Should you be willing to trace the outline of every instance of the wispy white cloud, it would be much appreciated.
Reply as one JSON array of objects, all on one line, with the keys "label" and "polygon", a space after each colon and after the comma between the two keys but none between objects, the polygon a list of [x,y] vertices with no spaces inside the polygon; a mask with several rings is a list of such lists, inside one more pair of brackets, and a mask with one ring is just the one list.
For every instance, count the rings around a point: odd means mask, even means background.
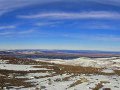
[{"label": "wispy white cloud", "polygon": [[60,1],[58,0],[0,0],[0,16],[3,15],[8,12],[15,10],[19,8],[23,8],[23,7],[31,5],[40,4],[52,1]]},{"label": "wispy white cloud", "polygon": [[30,19],[34,19],[38,18],[36,19],[40,18],[55,19],[120,19],[120,13],[114,12],[100,11],[92,11],[90,12],[85,12],[75,13],[61,12],[55,12],[45,13],[41,13],[30,15],[20,15],[17,17],[22,18]]},{"label": "wispy white cloud", "polygon": [[27,31],[22,31],[16,33],[18,34],[27,34],[34,33],[36,31],[34,30],[25,30]]},{"label": "wispy white cloud", "polygon": [[0,26],[0,30],[7,29],[13,29],[17,27],[14,25],[10,25],[8,26]]},{"label": "wispy white cloud", "polygon": [[92,1],[97,2],[103,4],[111,5],[118,6],[120,5],[120,0],[89,0],[87,1]]},{"label": "wispy white cloud", "polygon": [[0,36],[6,36],[11,34],[11,32],[0,32]]},{"label": "wispy white cloud", "polygon": [[57,37],[61,37],[66,39],[67,38],[71,40],[73,40],[71,39],[75,40],[79,41],[77,40],[82,41],[84,41],[82,40],[89,42],[87,41],[91,41],[91,42],[95,40],[95,41],[102,42],[120,42],[120,36],[119,35],[105,34],[93,34],[95,35],[91,34],[84,34],[86,33],[82,34],[76,33],[70,33],[72,34],[68,33],[54,34],[54,35],[51,33],[45,33],[40,35],[42,36],[40,37],[51,37],[56,38]]},{"label": "wispy white cloud", "polygon": [[113,29],[112,30],[117,28],[111,25],[110,27],[110,25],[102,24],[92,24],[90,25],[86,25],[88,26],[83,28],[92,29],[92,30],[95,29],[103,29],[101,30],[105,29],[109,30]]},{"label": "wispy white cloud", "polygon": [[19,8],[23,8],[23,7],[32,5],[41,4],[45,3],[58,1],[63,2],[68,2],[69,4],[70,1],[77,2],[81,2],[82,1],[86,3],[90,3],[88,2],[87,1],[101,3],[106,4],[115,5],[119,6],[120,4],[120,0],[84,0],[86,1],[81,0],[0,0],[0,16],[3,15],[8,12],[15,10]]},{"label": "wispy white cloud", "polygon": [[57,36],[65,38],[73,39],[76,40],[74,39],[79,40],[83,40],[90,41],[88,40],[93,41],[95,41],[93,40],[102,42],[104,41],[107,42],[111,41],[109,42],[119,42],[120,40],[120,36],[109,34],[97,34],[93,35],[89,34],[90,35],[86,34],[82,34],[74,33],[73,34],[63,33],[64,34],[56,35]]},{"label": "wispy white cloud", "polygon": [[111,35],[97,35],[95,36],[91,36],[92,39],[96,40],[107,41],[111,41],[116,42],[120,41],[120,37],[119,36]]},{"label": "wispy white cloud", "polygon": [[54,27],[61,24],[63,22],[60,22],[56,21],[52,22],[48,21],[50,22],[39,22],[35,23],[35,26],[47,26]]},{"label": "wispy white cloud", "polygon": [[[89,30],[87,29],[92,30],[99,30],[97,29],[102,30],[118,30],[119,26],[118,25],[114,25],[109,23],[105,23],[95,22],[89,22],[85,23],[81,23],[83,24],[76,23],[72,25],[75,26],[79,29],[86,29]],[[87,27],[86,28],[86,26],[87,26]]]},{"label": "wispy white cloud", "polygon": [[40,22],[35,24],[38,26],[46,26],[53,25],[55,23],[47,22]]},{"label": "wispy white cloud", "polygon": [[9,37],[16,36],[17,37],[23,35],[30,35],[35,32],[37,31],[35,30],[28,30],[22,31],[24,30],[20,31],[6,31],[0,32],[0,36],[3,36],[1,37],[6,36],[4,37],[9,36]]}]

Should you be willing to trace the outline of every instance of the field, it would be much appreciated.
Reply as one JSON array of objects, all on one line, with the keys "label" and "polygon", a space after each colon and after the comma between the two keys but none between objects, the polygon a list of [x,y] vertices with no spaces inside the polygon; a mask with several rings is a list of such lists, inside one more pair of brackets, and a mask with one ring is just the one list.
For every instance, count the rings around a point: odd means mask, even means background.
[{"label": "field", "polygon": [[[46,60],[36,59],[31,60],[33,59],[18,58],[13,56],[1,55],[0,58],[0,90],[120,90],[120,64],[119,57],[99,58],[95,59],[93,58],[83,57],[73,60],[74,59],[69,60],[55,59]],[[89,61],[84,61],[87,60]]]}]

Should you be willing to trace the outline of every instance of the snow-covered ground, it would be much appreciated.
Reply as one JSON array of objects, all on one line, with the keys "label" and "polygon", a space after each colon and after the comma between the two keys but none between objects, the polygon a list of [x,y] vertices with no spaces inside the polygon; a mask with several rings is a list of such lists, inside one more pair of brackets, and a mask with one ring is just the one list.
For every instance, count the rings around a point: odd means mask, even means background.
[{"label": "snow-covered ground", "polygon": [[10,60],[0,60],[0,64],[4,64],[8,62]]},{"label": "snow-covered ground", "polygon": [[[34,88],[38,87],[36,88],[41,88],[41,90],[92,90],[92,88],[95,88],[96,84],[100,83],[98,82],[103,82],[103,87],[99,90],[103,90],[103,88],[111,88],[111,90],[120,90],[120,77],[116,75],[111,76],[99,75],[92,75],[92,74],[88,76],[88,75],[83,74],[82,76],[82,74],[77,76],[75,76],[71,78],[67,81],[65,81],[62,79],[68,76],[71,76],[69,75],[63,74],[65,75],[59,75],[47,78],[33,79],[32,79],[28,81],[35,82],[36,82],[36,87],[34,87]],[[84,79],[86,80],[84,81],[79,84],[72,87],[69,86],[71,85],[77,81],[79,80],[83,81],[81,80]],[[58,79],[60,81],[55,81]]]},{"label": "snow-covered ground", "polygon": [[[60,73],[55,74],[56,72],[52,69],[48,69],[48,67],[54,67],[54,64],[49,64],[41,65],[43,64],[37,65],[33,65],[13,64],[7,63],[7,60],[0,60],[0,70],[5,70],[22,71],[26,71],[43,70],[49,70],[45,72],[37,72],[33,73],[31,72],[24,75],[16,75],[15,78],[22,79],[26,78],[28,79],[24,82],[29,82],[35,85],[32,87],[26,87],[22,86],[16,87],[18,86],[12,86],[14,87],[8,90],[17,90],[15,89],[24,90],[93,90],[99,83],[102,84],[102,87],[99,88],[99,90],[104,90],[105,88],[109,88],[112,90],[120,90],[120,76],[116,74],[109,75],[105,74],[107,75],[91,74],[85,74],[81,73],[76,75],[77,74],[71,73],[66,73],[58,74]],[[115,73],[114,70],[120,70],[120,59],[116,57],[106,58],[94,58],[80,57],[80,58],[68,60],[64,60],[60,59],[51,60],[47,59],[46,61],[41,59],[40,60],[38,59],[35,61],[41,61],[53,63],[60,64],[70,65],[88,67],[95,67],[102,68],[102,71],[100,72],[111,73]],[[39,66],[35,68],[34,66]],[[10,78],[10,75],[8,74],[9,75],[8,78]],[[2,75],[2,74],[0,75],[1,77]],[[69,79],[64,79],[67,78]],[[46,69],[45,67],[46,65]],[[7,90],[6,88],[5,90]],[[42,67],[39,67],[40,66]],[[50,70],[52,71],[49,71]]]},{"label": "snow-covered ground", "polygon": [[50,69],[42,68],[34,68],[32,67],[36,65],[21,65],[7,64],[0,64],[0,69],[8,70],[21,71],[25,71],[38,70],[48,70]]},{"label": "snow-covered ground", "polygon": [[[108,68],[111,69],[109,68],[114,69],[120,69],[120,56],[119,58],[117,57],[103,58],[93,58],[83,57],[79,57],[81,58],[66,60],[59,59],[47,60],[45,59],[44,62],[46,60],[46,62],[54,63],[59,64],[72,65],[76,66],[77,64],[77,66],[92,67],[104,68]],[[37,61],[41,60],[39,61],[44,61],[41,59],[36,59]]]}]

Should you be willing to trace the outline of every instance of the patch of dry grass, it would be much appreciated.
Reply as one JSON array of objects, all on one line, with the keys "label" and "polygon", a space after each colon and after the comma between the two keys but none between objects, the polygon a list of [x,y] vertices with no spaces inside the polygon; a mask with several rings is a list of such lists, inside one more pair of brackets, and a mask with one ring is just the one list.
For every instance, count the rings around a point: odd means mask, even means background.
[{"label": "patch of dry grass", "polygon": [[86,67],[77,66],[67,65],[60,65],[56,64],[54,67],[54,71],[59,74],[62,74],[60,73],[64,74],[65,73],[72,74],[72,73],[76,75],[83,74],[99,74],[102,69],[100,68]]},{"label": "patch of dry grass", "polygon": [[120,70],[114,70],[115,73],[120,76]]},{"label": "patch of dry grass", "polygon": [[[111,82],[105,81],[100,81],[100,83],[96,84],[95,88],[91,89],[94,90],[98,90],[102,88],[103,86],[103,84],[109,83]],[[108,89],[104,89],[102,90],[106,90]]]},{"label": "patch of dry grass", "polygon": [[82,79],[78,80],[69,86],[69,88],[73,87],[82,83],[87,82],[89,81],[85,78],[80,78]]},{"label": "patch of dry grass", "polygon": [[97,83],[99,84],[96,84],[95,88],[91,89],[94,90],[98,90],[102,88],[103,87],[102,83]]},{"label": "patch of dry grass", "polygon": [[65,81],[69,81],[70,78],[75,77],[75,75],[73,75],[65,77],[61,80]]},{"label": "patch of dry grass", "polygon": [[33,60],[29,59],[21,58],[14,57],[12,56],[0,55],[0,59],[5,60],[9,60],[8,63],[11,64],[16,64],[29,65],[51,65],[51,63],[38,61]]},{"label": "patch of dry grass", "polygon": [[5,87],[9,88],[10,86],[14,86],[21,87],[19,86],[28,87],[33,87],[35,85],[33,85],[29,82],[24,82],[29,79],[25,78],[24,79],[22,78],[9,78],[6,76],[2,77],[0,77],[0,86],[2,90],[4,86]]}]

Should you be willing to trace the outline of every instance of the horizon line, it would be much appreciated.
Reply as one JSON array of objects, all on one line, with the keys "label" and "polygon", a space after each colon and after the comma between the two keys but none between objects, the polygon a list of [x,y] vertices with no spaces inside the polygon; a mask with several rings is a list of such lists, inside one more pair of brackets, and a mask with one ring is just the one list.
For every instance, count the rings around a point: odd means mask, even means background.
[{"label": "horizon line", "polygon": [[0,51],[11,50],[43,50],[52,51],[53,50],[53,51],[57,50],[61,50],[62,52],[62,50],[71,51],[90,51],[103,52],[120,52],[120,51],[107,50],[96,50],[92,49],[94,50],[81,49],[39,49],[40,48],[36,49],[33,48],[29,49],[31,48],[26,49],[28,48],[24,49],[0,49]]}]

